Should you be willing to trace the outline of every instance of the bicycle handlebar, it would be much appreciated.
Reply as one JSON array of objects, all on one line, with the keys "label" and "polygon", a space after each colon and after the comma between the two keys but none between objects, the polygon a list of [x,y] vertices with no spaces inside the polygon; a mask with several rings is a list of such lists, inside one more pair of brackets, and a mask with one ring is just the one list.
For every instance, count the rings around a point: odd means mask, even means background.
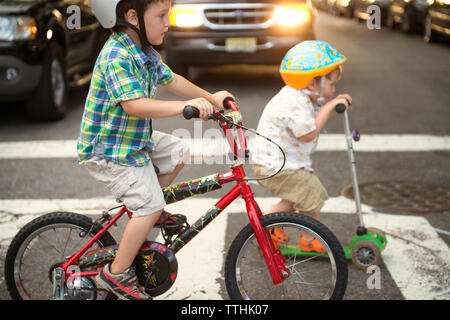
[{"label": "bicycle handlebar", "polygon": [[183,110],[183,117],[188,120],[192,119],[193,118],[199,118],[199,110],[195,107],[190,105],[186,105]]},{"label": "bicycle handlebar", "polygon": [[[185,119],[189,120],[193,118],[199,118],[199,110],[195,107],[190,105],[186,105],[183,110],[183,115]],[[235,109],[231,107],[234,105],[235,101],[232,97],[228,97],[223,100],[223,105],[225,109],[233,110]],[[214,118],[214,114],[210,114],[209,116],[208,114],[208,119],[212,119]]]}]

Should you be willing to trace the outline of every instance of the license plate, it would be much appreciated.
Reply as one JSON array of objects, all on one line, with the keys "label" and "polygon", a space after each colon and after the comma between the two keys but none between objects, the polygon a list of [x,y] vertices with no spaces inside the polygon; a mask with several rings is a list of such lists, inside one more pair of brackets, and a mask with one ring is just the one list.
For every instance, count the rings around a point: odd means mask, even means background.
[{"label": "license plate", "polygon": [[255,52],[256,50],[257,45],[256,38],[227,38],[225,42],[225,48],[227,52]]}]

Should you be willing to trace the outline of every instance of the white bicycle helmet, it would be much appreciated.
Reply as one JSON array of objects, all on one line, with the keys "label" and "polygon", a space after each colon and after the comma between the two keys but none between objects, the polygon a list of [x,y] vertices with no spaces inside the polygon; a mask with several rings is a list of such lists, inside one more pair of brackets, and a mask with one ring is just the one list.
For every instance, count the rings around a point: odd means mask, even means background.
[{"label": "white bicycle helmet", "polygon": [[[144,6],[143,1],[137,0],[90,0],[90,6],[94,15],[100,23],[104,28],[108,29],[112,28],[117,25],[122,25],[130,28],[134,30],[139,36],[143,47],[149,46],[150,44],[147,39],[145,29],[145,24],[143,16],[144,10]],[[139,24],[139,29],[122,19],[118,19],[116,15],[116,10],[117,6],[120,1],[135,1],[136,5],[136,9],[138,14]]]},{"label": "white bicycle helmet", "polygon": [[116,13],[116,9],[117,5],[121,0],[90,0],[90,6],[95,16],[102,26],[107,29],[112,28],[116,25],[117,20]]}]

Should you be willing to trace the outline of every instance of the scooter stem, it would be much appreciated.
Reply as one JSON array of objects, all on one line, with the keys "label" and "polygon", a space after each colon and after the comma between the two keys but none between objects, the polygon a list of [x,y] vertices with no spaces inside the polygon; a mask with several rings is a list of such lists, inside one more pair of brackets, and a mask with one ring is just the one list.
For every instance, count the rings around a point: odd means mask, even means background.
[{"label": "scooter stem", "polygon": [[352,136],[350,129],[350,125],[347,110],[343,112],[344,114],[344,123],[346,139],[347,143],[348,155],[349,158],[351,171],[353,188],[356,206],[356,213],[359,217],[360,223],[361,228],[365,229],[361,208],[361,204],[357,177],[356,170],[356,164],[353,151]]}]

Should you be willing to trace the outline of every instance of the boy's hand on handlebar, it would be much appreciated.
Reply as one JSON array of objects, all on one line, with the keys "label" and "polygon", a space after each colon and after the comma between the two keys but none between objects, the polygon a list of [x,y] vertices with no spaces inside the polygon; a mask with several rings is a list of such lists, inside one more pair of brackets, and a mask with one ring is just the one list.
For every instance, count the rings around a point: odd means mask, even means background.
[{"label": "boy's hand on handlebar", "polygon": [[330,111],[334,111],[334,109],[336,105],[341,103],[345,105],[347,109],[352,103],[352,96],[351,98],[350,94],[341,94],[336,97],[328,102]]},{"label": "boy's hand on handlebar", "polygon": [[189,105],[194,107],[198,109],[199,111],[199,116],[202,120],[207,121],[208,119],[208,114],[210,114],[214,113],[214,107],[209,101],[204,98],[197,98],[185,102],[185,105]]},{"label": "boy's hand on handlebar", "polygon": [[223,109],[223,102],[225,99],[226,98],[230,97],[234,99],[235,100],[234,96],[227,91],[223,90],[225,91],[220,91],[213,94],[212,95],[212,103],[217,107],[221,109]]}]

